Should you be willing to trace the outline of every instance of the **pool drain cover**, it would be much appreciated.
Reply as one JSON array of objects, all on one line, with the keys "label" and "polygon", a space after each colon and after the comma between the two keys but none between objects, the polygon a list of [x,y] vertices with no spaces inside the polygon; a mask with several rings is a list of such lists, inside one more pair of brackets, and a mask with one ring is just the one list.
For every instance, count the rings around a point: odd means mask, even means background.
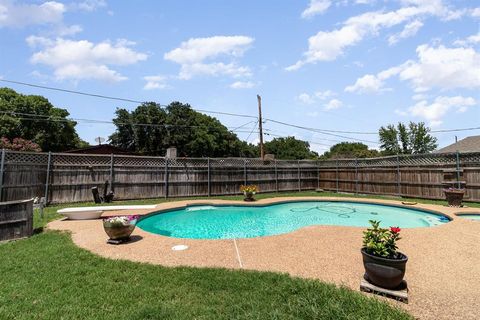
[{"label": "pool drain cover", "polygon": [[182,251],[188,249],[188,246],[186,245],[176,245],[172,247],[172,250],[177,251]]}]

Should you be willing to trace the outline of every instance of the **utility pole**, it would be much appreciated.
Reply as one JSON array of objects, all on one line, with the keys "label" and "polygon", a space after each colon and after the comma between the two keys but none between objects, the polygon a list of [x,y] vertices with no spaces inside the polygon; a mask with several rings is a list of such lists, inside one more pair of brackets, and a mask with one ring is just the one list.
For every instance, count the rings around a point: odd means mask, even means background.
[{"label": "utility pole", "polygon": [[259,95],[257,95],[258,104],[259,116],[258,120],[259,128],[260,147],[260,157],[263,161],[264,157],[264,149],[263,136],[262,119],[261,100],[261,96]]}]

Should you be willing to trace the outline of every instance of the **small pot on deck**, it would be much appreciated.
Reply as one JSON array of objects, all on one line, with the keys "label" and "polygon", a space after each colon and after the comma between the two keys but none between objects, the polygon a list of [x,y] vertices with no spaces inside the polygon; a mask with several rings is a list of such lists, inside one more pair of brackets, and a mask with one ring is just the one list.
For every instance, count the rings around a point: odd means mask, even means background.
[{"label": "small pot on deck", "polygon": [[406,264],[408,260],[407,256],[399,252],[395,258],[388,258],[380,257],[367,253],[365,248],[361,248],[361,252],[363,257],[363,262],[365,270],[365,279],[378,287],[389,289],[395,289],[399,287],[403,280],[405,274]]},{"label": "small pot on deck", "polygon": [[249,192],[245,191],[244,194],[244,201],[255,201],[254,197],[255,193],[256,192]]},{"label": "small pot on deck", "polygon": [[105,231],[111,240],[128,240],[135,228],[137,219],[135,216],[123,216],[121,217],[114,217],[108,218],[103,220],[103,226]]},{"label": "small pot on deck", "polygon": [[450,188],[448,189],[444,189],[444,193],[449,206],[452,207],[461,207],[462,205],[463,198],[465,193],[465,189],[460,189]]}]

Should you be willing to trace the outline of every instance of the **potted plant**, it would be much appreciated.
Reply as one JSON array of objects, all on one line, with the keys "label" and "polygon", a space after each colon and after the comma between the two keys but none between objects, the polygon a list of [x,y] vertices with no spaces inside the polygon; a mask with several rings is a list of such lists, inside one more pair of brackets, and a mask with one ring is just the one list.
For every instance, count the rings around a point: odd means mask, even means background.
[{"label": "potted plant", "polygon": [[240,188],[240,189],[244,194],[244,201],[255,201],[254,196],[258,190],[257,186],[255,185],[250,185],[244,186],[243,184]]},{"label": "potted plant", "polygon": [[396,242],[401,239],[399,234],[401,230],[399,227],[391,227],[388,229],[380,227],[380,221],[370,220],[372,227],[364,231],[363,240],[363,247],[361,250],[365,272],[365,279],[375,285],[387,289],[394,289],[399,287],[404,277],[406,265],[408,257],[402,253],[397,251],[397,247]]},{"label": "potted plant", "polygon": [[461,188],[457,188],[451,187],[443,190],[446,197],[447,203],[448,201],[448,206],[453,207],[461,207],[462,205],[462,201],[465,193],[465,189]]},{"label": "potted plant", "polygon": [[107,234],[111,240],[128,240],[135,227],[138,216],[134,215],[130,215],[128,216],[116,216],[110,217],[103,219],[103,223],[104,229]]}]

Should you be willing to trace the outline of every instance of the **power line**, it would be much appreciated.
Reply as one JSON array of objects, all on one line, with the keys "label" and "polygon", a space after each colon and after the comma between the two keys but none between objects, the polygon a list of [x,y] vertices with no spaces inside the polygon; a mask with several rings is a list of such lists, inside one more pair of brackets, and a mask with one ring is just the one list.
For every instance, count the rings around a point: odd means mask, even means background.
[{"label": "power line", "polygon": [[256,121],[253,127],[251,132],[249,134],[245,140],[248,144],[248,140],[253,133],[256,128],[257,122],[259,121]]},{"label": "power line", "polygon": [[[5,115],[7,114],[16,115],[15,119],[23,120],[55,122],[81,122],[93,124],[107,124],[118,125],[131,126],[150,127],[173,128],[177,127],[180,128],[197,128],[218,129],[218,127],[207,126],[203,126],[181,125],[161,124],[143,123],[133,123],[117,122],[102,120],[91,119],[77,118],[62,118],[26,113],[22,113],[6,111],[0,111],[0,113]],[[238,131],[238,129],[246,125],[247,124],[232,129],[225,127],[231,131]],[[250,121],[248,124],[255,121]]]},{"label": "power line", "polygon": [[[39,85],[30,83],[11,80],[5,79],[0,79],[1,82],[9,83],[27,86],[31,87],[68,93],[99,98],[127,102],[139,104],[146,103],[143,101],[132,99],[117,97],[91,93],[54,87]],[[232,116],[250,118],[255,119],[258,117],[249,115],[233,113],[200,109],[192,109],[193,110],[206,113]],[[165,108],[168,106],[158,103],[157,104],[160,108]]]},{"label": "power line", "polygon": [[[80,91],[64,89],[62,88],[47,86],[24,82],[6,79],[0,79],[1,82],[14,84],[55,91],[92,97],[140,104],[144,103],[145,101],[119,97],[110,96]],[[265,121],[270,121],[274,123],[306,130],[323,134],[335,136],[348,139],[377,144],[376,142],[360,139],[338,135],[335,135],[336,133],[370,135],[378,134],[378,132],[354,131],[346,131],[306,127],[288,123],[272,119],[265,119]],[[256,119],[258,119],[258,117],[250,115],[202,109],[192,109],[192,110],[205,113],[215,114]],[[430,133],[437,133],[458,132],[465,131],[480,130],[480,127],[471,127],[467,128],[441,129],[435,130],[431,130]],[[162,108],[166,108],[168,106],[158,103],[156,104]]]},{"label": "power line", "polygon": [[[311,128],[292,124],[287,123],[270,119],[265,119],[268,121],[279,124],[283,125],[297,128],[322,134],[327,135],[334,136],[346,139],[352,140],[369,143],[375,144],[379,144],[378,142],[369,140],[355,138],[336,134],[337,133],[330,133],[333,132],[339,132],[343,133],[344,131],[327,130]],[[354,134],[359,132],[344,132],[346,133],[350,133]]]}]

